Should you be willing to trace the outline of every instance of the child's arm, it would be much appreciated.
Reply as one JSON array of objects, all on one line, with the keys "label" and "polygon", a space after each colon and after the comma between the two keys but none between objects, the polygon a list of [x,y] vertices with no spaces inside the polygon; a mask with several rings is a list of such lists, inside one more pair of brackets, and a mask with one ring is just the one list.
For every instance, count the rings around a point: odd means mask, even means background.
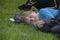
[{"label": "child's arm", "polygon": [[44,26],[48,26],[51,27],[51,28],[57,24],[55,20],[50,20],[46,19],[48,20],[44,20],[36,22],[36,23],[39,29],[40,28]]}]

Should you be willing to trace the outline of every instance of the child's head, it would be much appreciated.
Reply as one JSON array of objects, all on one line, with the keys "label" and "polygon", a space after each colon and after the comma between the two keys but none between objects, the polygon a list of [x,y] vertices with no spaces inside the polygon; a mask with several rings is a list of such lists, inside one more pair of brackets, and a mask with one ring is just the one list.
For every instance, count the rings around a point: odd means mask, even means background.
[{"label": "child's head", "polygon": [[38,20],[39,20],[39,16],[35,13],[37,12],[31,11],[28,11],[24,12],[25,13],[21,16],[20,20],[27,23],[32,23]]},{"label": "child's head", "polygon": [[39,16],[37,14],[38,11],[37,10],[33,5],[29,11],[25,11],[22,16],[21,15],[18,19],[23,22],[28,23],[33,23],[38,20],[39,20]]}]

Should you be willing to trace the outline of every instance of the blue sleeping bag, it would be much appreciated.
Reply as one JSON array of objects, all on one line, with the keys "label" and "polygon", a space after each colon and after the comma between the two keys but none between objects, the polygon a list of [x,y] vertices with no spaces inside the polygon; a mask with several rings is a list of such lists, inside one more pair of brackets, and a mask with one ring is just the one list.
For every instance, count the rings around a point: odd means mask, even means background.
[{"label": "blue sleeping bag", "polygon": [[39,16],[43,19],[48,19],[55,18],[59,11],[59,10],[54,9],[50,8],[43,8],[39,10]]}]

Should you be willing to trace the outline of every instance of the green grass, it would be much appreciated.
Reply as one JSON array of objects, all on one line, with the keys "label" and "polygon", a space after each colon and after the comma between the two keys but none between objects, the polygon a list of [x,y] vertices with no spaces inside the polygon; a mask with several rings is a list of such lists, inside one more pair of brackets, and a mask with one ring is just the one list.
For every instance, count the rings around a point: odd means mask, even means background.
[{"label": "green grass", "polygon": [[18,6],[25,3],[27,1],[25,0],[0,0],[0,40],[60,40],[54,35],[49,33],[45,33],[38,31],[32,27],[28,25],[19,24],[15,24],[9,21],[9,18],[14,16],[17,12],[22,12],[24,10],[20,10],[19,11]]}]

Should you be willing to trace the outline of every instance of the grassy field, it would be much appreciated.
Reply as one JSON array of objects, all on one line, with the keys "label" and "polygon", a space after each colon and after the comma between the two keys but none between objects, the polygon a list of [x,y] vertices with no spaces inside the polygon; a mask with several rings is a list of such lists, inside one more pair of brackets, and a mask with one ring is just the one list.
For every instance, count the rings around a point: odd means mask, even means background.
[{"label": "grassy field", "polygon": [[22,12],[24,10],[20,10],[19,11],[18,6],[25,3],[27,1],[25,0],[0,0],[0,40],[59,40],[59,38],[58,38],[54,35],[49,33],[45,33],[38,31],[34,28],[28,25],[19,24],[15,24],[9,21],[9,18],[14,16],[17,12]]}]

